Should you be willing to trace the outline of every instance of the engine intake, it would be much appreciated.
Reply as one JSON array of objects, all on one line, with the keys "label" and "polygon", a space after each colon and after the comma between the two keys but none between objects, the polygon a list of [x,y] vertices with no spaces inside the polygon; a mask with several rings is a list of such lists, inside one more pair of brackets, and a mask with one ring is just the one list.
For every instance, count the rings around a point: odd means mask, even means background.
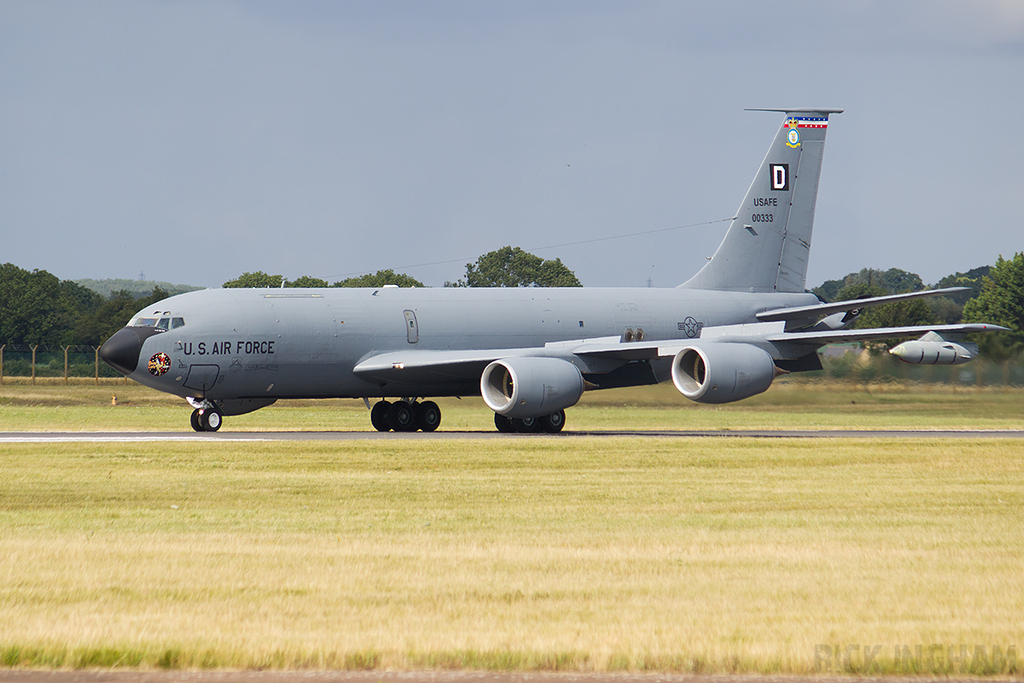
[{"label": "engine intake", "polygon": [[528,418],[549,415],[574,405],[578,402],[584,389],[584,380],[578,368],[566,360],[546,357],[514,357],[494,361],[487,366],[482,373],[480,385],[483,400],[495,412],[510,418]]},{"label": "engine intake", "polygon": [[686,397],[696,402],[713,404],[737,401],[766,391],[779,372],[769,354],[762,349],[750,344],[723,342],[685,347],[674,358],[671,372],[674,385]]}]

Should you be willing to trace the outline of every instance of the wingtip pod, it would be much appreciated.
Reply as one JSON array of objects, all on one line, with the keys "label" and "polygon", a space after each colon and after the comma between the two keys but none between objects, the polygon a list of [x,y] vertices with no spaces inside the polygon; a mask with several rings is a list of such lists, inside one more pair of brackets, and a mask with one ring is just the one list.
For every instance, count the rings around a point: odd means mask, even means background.
[{"label": "wingtip pod", "polygon": [[762,162],[721,244],[709,262],[681,287],[725,291],[800,293],[804,291],[823,150],[830,115],[843,110],[830,108],[790,108],[755,110],[785,113],[785,117]]},{"label": "wingtip pod", "polygon": [[916,340],[904,342],[889,350],[889,353],[895,356],[905,363],[917,365],[959,365],[973,360],[978,354],[979,350],[977,345],[969,342],[947,340],[935,332],[929,332]]}]

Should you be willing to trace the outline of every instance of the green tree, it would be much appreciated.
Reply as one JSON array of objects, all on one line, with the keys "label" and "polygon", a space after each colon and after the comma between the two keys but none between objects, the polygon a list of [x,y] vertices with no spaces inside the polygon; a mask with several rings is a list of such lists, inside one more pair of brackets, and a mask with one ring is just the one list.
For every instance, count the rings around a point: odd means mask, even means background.
[{"label": "green tree", "polygon": [[61,281],[46,271],[38,270],[30,272],[9,264],[4,264],[0,269],[0,343],[16,345],[40,345],[53,347],[67,345],[98,345],[126,323],[137,310],[168,297],[168,293],[157,286],[149,296],[137,298],[125,290],[106,298],[72,281]]},{"label": "green tree", "polygon": [[812,288],[812,292],[821,299],[825,301],[838,301],[838,294],[844,285],[844,280],[827,280],[822,285]]},{"label": "green tree", "polygon": [[[883,296],[887,293],[883,288],[877,285],[870,285],[862,281],[857,281],[852,284],[848,284],[836,292],[836,301],[844,301]],[[877,324],[872,324],[873,318],[872,314],[878,307],[864,308],[860,315],[853,324],[853,328],[879,327]]]},{"label": "green tree", "polygon": [[1003,361],[1019,355],[1024,349],[1024,282],[1024,251],[1007,260],[1000,256],[983,281],[981,293],[965,305],[963,315],[964,322],[991,323],[1010,328],[1008,332],[980,335],[979,342],[983,353],[994,360]]},{"label": "green tree", "polygon": [[203,287],[181,284],[177,284],[161,281],[121,279],[91,279],[81,278],[73,281],[77,284],[99,294],[104,299],[114,292],[124,289],[130,292],[134,297],[145,297],[149,295],[153,288],[158,287],[171,295],[175,295],[191,291],[201,290]]},{"label": "green tree", "polygon": [[982,266],[963,273],[959,272],[944,277],[933,287],[937,289],[957,287],[967,288],[962,291],[927,299],[927,303],[937,321],[947,324],[957,324],[962,322],[964,305],[970,300],[978,296],[982,290],[983,278],[991,271],[991,266]]},{"label": "green tree", "polygon": [[969,290],[948,295],[951,300],[963,306],[971,299],[975,298],[981,293],[984,279],[989,273],[993,266],[982,266],[963,273],[959,272],[944,277],[936,284],[934,288],[965,287]]},{"label": "green tree", "polygon": [[926,304],[929,308],[933,317],[937,322],[945,324],[957,324],[961,322],[962,318],[963,306],[950,297],[942,296],[940,297],[932,297],[925,300]]},{"label": "green tree", "polygon": [[253,272],[246,272],[234,280],[227,281],[221,285],[225,288],[278,288],[282,286],[283,276],[279,275],[269,275],[260,270]]},{"label": "green tree", "polygon": [[103,296],[84,286],[72,281],[61,281],[61,296],[63,309],[67,311],[65,324],[67,331],[62,341],[68,345],[91,344],[87,339],[89,322],[93,317],[95,312],[104,302]]},{"label": "green tree", "polygon": [[524,251],[518,247],[505,246],[499,249],[480,256],[475,264],[466,264],[466,277],[454,283],[446,282],[444,286],[467,287],[578,287],[582,286],[572,271],[567,268],[559,259],[546,260]]},{"label": "green tree", "polygon": [[926,288],[921,278],[918,274],[906,271],[896,268],[892,268],[884,272],[878,271],[874,271],[877,278],[881,279],[881,286],[885,288],[888,293],[902,293],[920,291]]},{"label": "green tree", "polygon": [[[931,310],[923,300],[910,300],[865,308],[853,324],[854,329],[893,327],[930,324],[935,322]],[[845,287],[838,292],[837,300],[842,301],[888,295],[884,287],[877,285],[870,285],[863,281],[860,281]],[[864,344],[873,351],[880,350],[879,344]],[[884,340],[884,345],[892,345],[900,340]]]},{"label": "green tree", "polygon": [[316,278],[309,276],[302,276],[293,281],[286,281],[284,286],[292,288],[319,288],[328,287],[327,281],[322,279]]},{"label": "green tree", "polygon": [[348,278],[334,283],[334,287],[382,287],[386,285],[396,285],[400,287],[424,287],[425,285],[421,282],[404,273],[396,273],[391,269],[379,270],[375,273],[371,274],[365,274],[361,276]]},{"label": "green tree", "polygon": [[918,291],[925,288],[924,284],[919,275],[893,267],[887,271],[865,268],[856,273],[851,273],[841,280],[829,280],[811,291],[826,301],[838,301],[843,299],[840,293],[842,289],[855,285],[863,285],[881,288],[882,295]]},{"label": "green tree", "polygon": [[153,305],[168,297],[168,292],[159,287],[155,287],[149,295],[137,297],[130,291],[124,289],[114,292],[81,320],[76,330],[76,344],[93,345],[100,345],[118,330],[129,322],[136,313]]},{"label": "green tree", "polygon": [[100,302],[99,296],[70,281],[61,281],[54,275],[44,270],[28,271],[8,263],[0,266],[0,343],[16,345],[40,345],[53,346],[75,343],[75,329],[81,316],[85,315]]}]

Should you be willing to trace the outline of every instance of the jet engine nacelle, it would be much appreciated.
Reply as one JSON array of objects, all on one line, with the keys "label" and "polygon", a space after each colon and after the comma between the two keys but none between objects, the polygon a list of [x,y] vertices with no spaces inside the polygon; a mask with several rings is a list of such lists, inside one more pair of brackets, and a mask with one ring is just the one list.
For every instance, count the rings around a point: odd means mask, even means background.
[{"label": "jet engine nacelle", "polygon": [[975,358],[978,353],[978,346],[972,343],[962,342],[915,340],[902,343],[888,351],[903,361],[910,364],[941,365],[954,365],[966,363]]},{"label": "jet engine nacelle", "polygon": [[674,358],[671,371],[673,382],[678,390],[687,398],[702,403],[723,403],[740,400],[767,391],[778,371],[773,360],[767,352],[750,344],[722,342],[685,347]]},{"label": "jet engine nacelle", "polygon": [[552,414],[576,404],[584,391],[584,380],[578,368],[566,360],[546,357],[512,357],[491,362],[484,370],[481,377],[481,395],[486,404],[495,412],[510,418],[526,418],[539,417]]}]

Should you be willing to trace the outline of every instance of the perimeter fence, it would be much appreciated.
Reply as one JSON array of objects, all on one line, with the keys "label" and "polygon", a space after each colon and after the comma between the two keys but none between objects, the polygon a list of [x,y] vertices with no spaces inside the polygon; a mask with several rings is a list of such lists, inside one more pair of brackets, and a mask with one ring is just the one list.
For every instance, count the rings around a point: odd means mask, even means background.
[{"label": "perimeter fence", "polygon": [[94,378],[98,384],[101,379],[122,378],[119,373],[100,360],[97,346],[75,345],[54,347],[39,345],[0,345],[0,383],[10,379],[27,379],[33,382],[38,378],[62,379],[66,382],[71,378]]},{"label": "perimeter fence", "polygon": [[823,371],[803,373],[793,376],[793,380],[805,379],[842,381],[860,384],[936,384],[952,386],[975,386],[981,388],[1024,387],[1024,356],[1000,362],[979,358],[962,365],[913,365],[905,363],[885,352],[872,352],[862,349],[851,349],[844,353],[834,347],[821,352]]}]

